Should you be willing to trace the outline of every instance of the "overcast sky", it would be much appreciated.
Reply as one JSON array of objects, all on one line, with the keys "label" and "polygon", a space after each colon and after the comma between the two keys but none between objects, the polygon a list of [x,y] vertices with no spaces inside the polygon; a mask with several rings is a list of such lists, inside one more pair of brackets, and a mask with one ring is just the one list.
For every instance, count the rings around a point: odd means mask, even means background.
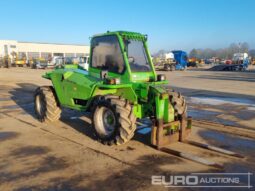
[{"label": "overcast sky", "polygon": [[171,50],[176,49],[180,49],[188,51],[192,48],[221,48],[229,46],[230,43],[248,42],[251,48],[255,48],[255,0],[157,0],[143,0],[131,1],[109,0],[105,1],[101,0],[87,1],[72,0],[68,1],[58,0],[41,0],[34,1],[24,0],[0,1],[0,21],[1,25],[0,29],[0,39],[11,39],[21,41],[89,44],[89,37],[97,33],[101,33],[106,31],[123,30],[133,31],[148,34],[149,38],[149,45],[151,52],[155,52],[161,49]]}]

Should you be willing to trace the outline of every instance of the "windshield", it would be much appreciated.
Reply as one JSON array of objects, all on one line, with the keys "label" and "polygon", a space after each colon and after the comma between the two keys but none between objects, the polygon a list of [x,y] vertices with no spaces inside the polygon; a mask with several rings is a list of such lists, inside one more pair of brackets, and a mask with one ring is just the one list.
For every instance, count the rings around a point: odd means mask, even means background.
[{"label": "windshield", "polygon": [[130,66],[132,72],[147,72],[151,71],[151,67],[149,63],[147,55],[145,50],[144,45],[142,41],[134,40],[127,40],[125,41],[127,53]]}]

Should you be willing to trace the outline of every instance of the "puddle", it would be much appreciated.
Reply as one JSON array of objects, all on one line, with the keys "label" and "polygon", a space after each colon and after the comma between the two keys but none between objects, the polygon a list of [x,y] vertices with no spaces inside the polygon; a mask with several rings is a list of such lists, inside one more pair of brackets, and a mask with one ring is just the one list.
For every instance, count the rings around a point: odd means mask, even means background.
[{"label": "puddle", "polygon": [[191,116],[195,118],[204,118],[202,117],[206,118],[210,118],[215,117],[215,116],[220,114],[220,112],[211,111],[196,109],[189,109],[188,112],[188,116]]},{"label": "puddle", "polygon": [[69,118],[72,120],[74,120],[80,118],[78,117],[74,116]]},{"label": "puddle", "polygon": [[206,140],[208,140],[212,142],[217,142],[219,145],[219,143],[223,145],[232,145],[230,146],[236,149],[245,150],[254,150],[255,148],[255,141],[250,139],[241,138],[231,135],[221,133],[213,131],[202,131],[198,133]]},{"label": "puddle", "polygon": [[150,127],[146,127],[146,128],[139,129],[137,132],[140,134],[144,134],[143,135],[147,134],[151,132],[151,128]]},{"label": "puddle", "polygon": [[240,98],[223,97],[211,96],[191,96],[193,97],[189,97],[189,102],[196,104],[216,105],[230,104],[235,105],[248,106],[247,109],[250,110],[255,110],[255,101],[250,99]]},{"label": "puddle", "polygon": [[137,126],[137,133],[144,135],[149,133],[151,132],[151,128],[152,124],[151,120],[147,118],[143,118],[145,119],[139,119],[138,122],[141,123],[141,124]]},{"label": "puddle", "polygon": [[247,109],[251,111],[255,111],[255,107],[247,107]]},{"label": "puddle", "polygon": [[223,119],[219,118],[219,114],[223,114],[221,112],[217,112],[204,110],[196,109],[189,109],[188,112],[188,116],[192,116],[195,119],[210,121],[212,121],[214,122],[223,124],[233,126],[237,126],[236,121],[229,120],[227,119]]}]

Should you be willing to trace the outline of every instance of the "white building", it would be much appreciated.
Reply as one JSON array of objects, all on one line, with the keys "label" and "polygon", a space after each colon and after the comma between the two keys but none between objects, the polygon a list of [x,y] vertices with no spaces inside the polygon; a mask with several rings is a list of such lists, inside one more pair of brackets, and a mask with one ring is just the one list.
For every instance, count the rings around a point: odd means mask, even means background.
[{"label": "white building", "polygon": [[74,57],[85,56],[89,54],[89,46],[85,45],[78,45],[64,44],[44,43],[22,42],[17,41],[13,40],[0,40],[0,57],[7,56],[7,55],[11,57],[12,58],[15,53],[19,57],[25,57],[28,59],[47,58],[55,56]]}]

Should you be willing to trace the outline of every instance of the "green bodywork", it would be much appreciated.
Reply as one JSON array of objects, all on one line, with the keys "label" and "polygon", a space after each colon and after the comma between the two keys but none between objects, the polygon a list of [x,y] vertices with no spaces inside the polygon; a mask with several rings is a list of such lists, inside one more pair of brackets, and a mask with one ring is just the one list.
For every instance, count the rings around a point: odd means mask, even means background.
[{"label": "green bodywork", "polygon": [[[112,94],[120,96],[128,100],[133,106],[133,112],[137,118],[151,117],[153,116],[157,119],[162,119],[165,123],[174,121],[174,111],[173,107],[169,102],[169,97],[167,91],[164,86],[169,81],[157,81],[157,76],[148,50],[147,41],[147,36],[139,33],[120,31],[116,32],[109,32],[102,34],[93,36],[91,40],[96,37],[111,35],[115,35],[117,37],[125,65],[125,71],[121,74],[119,74],[108,72],[108,78],[116,78],[120,79],[120,84],[111,85],[107,84],[105,80],[100,77],[101,69],[93,68],[91,65],[93,57],[92,54],[92,46],[90,52],[90,64],[89,71],[86,71],[80,68],[76,65],[66,65],[62,67],[46,73],[43,77],[51,80],[55,90],[60,105],[69,108],[82,111],[88,111],[96,96]],[[147,56],[151,71],[147,72],[131,72],[131,70],[125,46],[124,39],[131,39],[143,42],[145,52]]]}]

